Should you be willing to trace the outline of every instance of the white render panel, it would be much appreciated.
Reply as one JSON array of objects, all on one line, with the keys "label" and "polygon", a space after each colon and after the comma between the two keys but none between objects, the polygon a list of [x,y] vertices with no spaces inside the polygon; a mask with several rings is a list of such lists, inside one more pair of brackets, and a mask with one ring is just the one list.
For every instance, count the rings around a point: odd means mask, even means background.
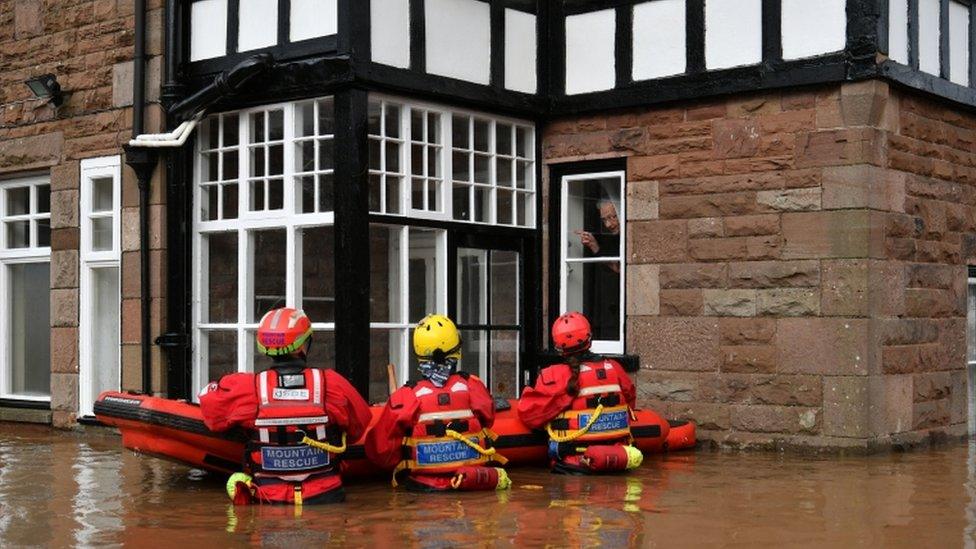
[{"label": "white render panel", "polygon": [[227,0],[202,0],[191,4],[191,19],[190,62],[222,56],[226,54],[227,16]]},{"label": "white render panel", "polygon": [[637,81],[670,76],[684,73],[687,68],[686,29],[686,0],[658,0],[635,5],[633,9],[633,79]]},{"label": "white render panel", "polygon": [[409,0],[371,0],[370,10],[371,24],[371,58],[373,62],[403,68],[409,68],[410,60]]},{"label": "white render panel", "polygon": [[966,86],[970,86],[969,71],[970,58],[969,51],[969,35],[970,31],[969,8],[961,3],[953,1],[949,3],[950,65],[950,80],[955,83]]},{"label": "white render panel", "polygon": [[613,89],[616,82],[615,57],[615,29],[616,25],[615,10],[609,9],[566,17],[566,71],[565,93],[568,95]]},{"label": "white render panel", "polygon": [[238,51],[242,52],[272,46],[277,43],[278,15],[278,0],[240,0]]},{"label": "white render panel", "polygon": [[290,22],[289,37],[292,42],[337,34],[337,0],[291,0],[290,9]]},{"label": "white render panel", "polygon": [[505,9],[505,87],[511,90],[534,94],[537,90],[537,52],[536,19],[535,15],[511,9]]},{"label": "white render panel", "polygon": [[908,42],[908,0],[889,0],[889,49],[888,54],[890,59],[899,63],[907,65],[909,63]]},{"label": "white render panel", "polygon": [[840,51],[845,48],[847,19],[846,10],[846,0],[821,0],[814,2],[807,0],[782,0],[782,40],[783,56],[785,60],[800,59]]},{"label": "white render panel", "polygon": [[490,84],[490,9],[488,3],[475,0],[426,0],[425,5],[426,67],[428,73],[455,78],[485,85]]},{"label": "white render panel", "polygon": [[706,68],[710,70],[757,64],[762,61],[762,0],[705,0],[705,46]]},{"label": "white render panel", "polygon": [[940,0],[919,0],[919,70],[938,76],[940,72]]}]

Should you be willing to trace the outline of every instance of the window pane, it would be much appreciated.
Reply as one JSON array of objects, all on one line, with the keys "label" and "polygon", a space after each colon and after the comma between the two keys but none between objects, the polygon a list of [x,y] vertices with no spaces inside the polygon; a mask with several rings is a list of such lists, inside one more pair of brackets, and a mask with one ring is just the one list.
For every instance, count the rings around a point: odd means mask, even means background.
[{"label": "window pane", "polygon": [[330,170],[334,169],[335,162],[334,159],[334,152],[333,139],[319,140],[319,159],[318,170]]},{"label": "window pane", "polygon": [[385,131],[384,135],[387,137],[396,138],[400,137],[400,108],[399,106],[387,103],[385,113]]},{"label": "window pane", "polygon": [[470,220],[470,187],[465,185],[454,185],[453,190],[453,214],[455,219],[464,220]]},{"label": "window pane", "polygon": [[303,176],[298,178],[299,183],[300,201],[300,213],[311,213],[315,212],[315,196],[316,176],[312,175],[308,176]]},{"label": "window pane", "polygon": [[239,143],[239,118],[237,114],[231,114],[223,116],[223,146],[228,147],[237,146]]},{"label": "window pane", "polygon": [[219,153],[205,153],[200,155],[199,159],[200,163],[202,180],[205,182],[211,182],[219,180]]},{"label": "window pane", "polygon": [[335,369],[335,335],[333,331],[316,330],[313,333],[311,346],[309,350],[308,359],[307,363],[312,367],[330,369]]},{"label": "window pane", "polygon": [[283,139],[283,131],[284,127],[283,114],[283,110],[275,110],[273,111],[269,111],[268,115],[269,121],[269,140],[279,140]]},{"label": "window pane", "polygon": [[236,219],[238,216],[239,202],[239,195],[238,191],[239,187],[237,184],[229,184],[223,186],[223,219]]},{"label": "window pane", "polygon": [[36,247],[50,247],[51,237],[50,219],[39,219],[34,223],[36,224],[37,238]]},{"label": "window pane", "polygon": [[238,371],[237,350],[237,334],[233,331],[211,331],[204,334],[205,344],[207,350],[206,363],[208,370],[208,378],[215,381],[220,379],[224,375]]},{"label": "window pane", "polygon": [[401,253],[400,246],[400,234],[403,229],[393,228],[377,225],[370,225],[370,322],[407,322],[402,318],[401,307],[402,292],[400,270]]},{"label": "window pane", "polygon": [[475,150],[486,152],[489,152],[490,148],[490,126],[489,122],[483,120],[475,119],[474,124],[474,140]]},{"label": "window pane", "polygon": [[383,179],[382,175],[376,174],[371,174],[368,176],[369,182],[369,211],[382,212],[381,195],[383,183],[382,180]]},{"label": "window pane", "polygon": [[512,160],[503,158],[498,158],[496,165],[496,181],[499,186],[511,187],[513,184]]},{"label": "window pane", "polygon": [[50,213],[50,185],[39,185],[35,187],[36,199],[36,213]]},{"label": "window pane", "polygon": [[968,287],[967,327],[967,353],[968,361],[972,362],[976,361],[976,284],[970,283]]},{"label": "window pane", "polygon": [[284,163],[284,154],[282,145],[275,145],[268,148],[268,156],[269,160],[268,171],[268,175],[280,175],[283,173]]},{"label": "window pane", "polygon": [[[10,387],[13,394],[25,396],[50,396],[50,272],[49,263],[14,264],[8,267],[9,285],[7,300],[9,304],[10,364]],[[64,345],[68,342],[57,342]]]},{"label": "window pane", "polygon": [[516,132],[516,151],[518,156],[530,159],[534,157],[533,152],[533,147],[534,145],[530,137],[531,133],[530,129],[523,127],[517,127]]},{"label": "window pane", "polygon": [[263,180],[249,181],[249,210],[254,211],[265,210],[265,183]]},{"label": "window pane", "polygon": [[414,141],[424,141],[425,137],[424,132],[424,112],[416,109],[411,109],[410,113],[411,129],[411,139]]},{"label": "window pane", "polygon": [[222,180],[236,180],[239,175],[239,156],[238,151],[235,150],[231,151],[222,152],[223,157],[222,174]]},{"label": "window pane", "polygon": [[92,212],[106,212],[114,210],[113,178],[109,177],[92,179]]},{"label": "window pane", "polygon": [[91,220],[91,247],[92,251],[111,251],[113,248],[113,219],[109,217],[107,218],[95,218]]},{"label": "window pane", "polygon": [[6,190],[6,214],[10,216],[15,215],[22,215],[30,213],[29,205],[30,187],[17,187]]},{"label": "window pane", "polygon": [[399,372],[408,365],[404,355],[404,341],[407,330],[397,329],[388,330],[384,329],[371,329],[370,334],[370,370],[368,397],[368,401],[372,404],[385,402],[389,396],[389,383],[388,364],[394,364],[394,386],[399,388]]},{"label": "window pane", "polygon": [[29,221],[6,222],[7,236],[7,248],[24,248],[29,247]]},{"label": "window pane", "polygon": [[368,133],[377,136],[381,135],[381,103],[378,101],[370,99],[368,103]]},{"label": "window pane", "polygon": [[441,290],[437,284],[437,269],[439,260],[437,250],[437,236],[439,231],[428,230],[410,229],[409,234],[409,315],[408,322],[413,323],[418,321],[428,314],[439,312],[438,305],[438,298]]},{"label": "window pane", "polygon": [[497,223],[502,224],[512,224],[513,197],[513,193],[510,191],[502,189],[498,189],[496,192],[497,200]]},{"label": "window pane", "polygon": [[489,376],[490,384],[490,391],[494,397],[499,398],[513,399],[518,397],[518,368],[519,342],[518,331],[493,331],[491,335],[491,371]]},{"label": "window pane", "polygon": [[453,178],[458,181],[466,182],[470,182],[470,154],[461,152],[453,152]]},{"label": "window pane", "polygon": [[274,210],[279,210],[283,208],[283,194],[284,190],[283,188],[284,184],[282,179],[271,179],[268,183],[268,208]]},{"label": "window pane", "polygon": [[461,149],[470,149],[469,126],[469,118],[465,116],[458,116],[456,115],[452,117],[452,139],[453,147]]},{"label": "window pane", "polygon": [[619,257],[620,251],[619,233],[620,225],[617,215],[622,180],[615,178],[575,180],[567,182],[566,190],[569,194],[567,204],[566,219],[567,233],[564,237],[566,242],[567,256],[572,258],[597,256],[606,257]]},{"label": "window pane", "polygon": [[307,140],[298,143],[295,148],[295,156],[296,170],[300,172],[309,172],[315,170],[315,142],[311,140]]},{"label": "window pane", "polygon": [[335,318],[334,238],[334,229],[329,225],[302,229],[302,308],[313,322],[334,322]]},{"label": "window pane", "polygon": [[400,213],[402,209],[401,204],[403,201],[400,190],[402,179],[401,177],[391,176],[385,176],[386,188],[386,212],[396,214]]},{"label": "window pane", "polygon": [[412,208],[420,210],[427,209],[425,202],[424,191],[426,185],[424,178],[411,178],[411,199]]},{"label": "window pane", "polygon": [[107,390],[119,390],[120,386],[119,358],[120,350],[120,336],[119,332],[120,318],[120,306],[119,267],[93,269],[91,281],[92,300],[91,335],[92,393],[93,400],[101,392]]},{"label": "window pane", "polygon": [[265,141],[265,112],[257,112],[250,115],[251,118],[250,123],[250,143],[256,143]]},{"label": "window pane", "polygon": [[489,168],[491,161],[491,157],[483,155],[474,155],[474,182],[478,183],[487,184],[491,183]]},{"label": "window pane", "polygon": [[512,251],[493,250],[491,254],[490,274],[491,278],[491,323],[497,325],[519,325],[518,311],[519,293],[519,253]]},{"label": "window pane", "polygon": [[579,263],[570,262],[567,266],[566,292],[567,302],[567,310],[581,311],[591,322],[594,340],[611,340],[615,341],[620,339],[620,285],[619,262]]},{"label": "window pane", "polygon": [[207,118],[203,128],[203,146],[207,149],[215,149],[219,147],[220,129],[220,120],[218,116]]},{"label": "window pane", "polygon": [[257,322],[269,310],[285,306],[285,287],[287,260],[286,247],[286,232],[283,228],[279,230],[264,230],[252,232],[253,244],[253,293],[252,300],[253,308],[250,315],[249,322]]},{"label": "window pane", "polygon": [[481,222],[489,222],[489,211],[491,196],[490,189],[479,187],[473,187],[474,195],[474,220]]},{"label": "window pane", "polygon": [[463,325],[482,325],[487,324],[487,305],[488,259],[486,250],[459,248],[457,252],[457,323]]},{"label": "window pane", "polygon": [[207,298],[209,304],[202,321],[212,323],[236,323],[238,316],[238,232],[233,232],[208,234],[203,240],[203,244],[207,253],[206,272],[207,281],[205,287],[208,293]]},{"label": "window pane", "polygon": [[400,166],[400,152],[401,144],[394,142],[388,140],[385,144],[385,159],[386,163],[385,167],[385,171],[391,173],[401,173]]},{"label": "window pane", "polygon": [[512,143],[512,126],[505,124],[498,123],[496,126],[496,150],[497,154],[510,156],[513,154]]},{"label": "window pane", "polygon": [[484,381],[487,375],[487,352],[488,332],[483,330],[461,330],[462,346],[462,358],[458,369],[478,376]]},{"label": "window pane", "polygon": [[201,217],[202,221],[218,220],[218,205],[219,187],[211,185],[201,186],[201,194],[202,196],[200,205]]},{"label": "window pane", "polygon": [[295,111],[296,123],[296,134],[302,137],[306,137],[315,135],[315,104],[312,102],[306,102],[298,106]]}]

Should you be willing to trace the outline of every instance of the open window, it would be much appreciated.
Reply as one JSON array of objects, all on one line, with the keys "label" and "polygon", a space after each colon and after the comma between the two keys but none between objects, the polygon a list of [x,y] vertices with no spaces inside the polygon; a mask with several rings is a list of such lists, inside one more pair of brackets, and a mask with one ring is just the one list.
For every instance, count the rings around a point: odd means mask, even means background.
[{"label": "open window", "polygon": [[553,311],[553,316],[569,311],[580,311],[590,320],[593,330],[593,352],[609,354],[622,354],[624,350],[625,321],[624,312],[626,226],[625,221],[625,172],[621,170],[555,173],[558,184],[558,210],[555,214],[553,232],[558,250],[553,257],[557,262],[558,311]]}]

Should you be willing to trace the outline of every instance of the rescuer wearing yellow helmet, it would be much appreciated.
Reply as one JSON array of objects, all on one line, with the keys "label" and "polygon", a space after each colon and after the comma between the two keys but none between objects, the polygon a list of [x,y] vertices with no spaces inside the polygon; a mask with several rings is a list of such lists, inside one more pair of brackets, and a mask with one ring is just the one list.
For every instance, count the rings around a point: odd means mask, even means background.
[{"label": "rescuer wearing yellow helmet", "polygon": [[394,487],[402,472],[406,471],[405,485],[410,490],[423,491],[504,489],[510,487],[510,480],[503,469],[484,465],[489,462],[505,464],[506,459],[489,446],[494,436],[489,430],[494,421],[494,402],[486,387],[478,378],[457,370],[461,355],[462,340],[454,322],[444,315],[432,314],[421,320],[413,331],[414,352],[419,361],[420,381],[407,384],[393,393],[376,424],[369,432],[366,439],[366,453],[375,464],[393,470]]}]

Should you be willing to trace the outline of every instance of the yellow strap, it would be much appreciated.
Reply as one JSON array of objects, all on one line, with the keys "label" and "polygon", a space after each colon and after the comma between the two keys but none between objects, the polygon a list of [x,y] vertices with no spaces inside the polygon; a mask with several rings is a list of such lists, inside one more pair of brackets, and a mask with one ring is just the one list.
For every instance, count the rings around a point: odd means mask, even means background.
[{"label": "yellow strap", "polygon": [[303,504],[302,491],[301,486],[295,486],[294,493],[294,506],[302,506]]},{"label": "yellow strap", "polygon": [[342,442],[341,446],[334,446],[327,443],[315,440],[305,435],[301,442],[302,443],[312,447],[320,449],[333,454],[341,454],[345,452],[347,448],[347,444],[346,441],[347,437],[344,431],[341,438]]},{"label": "yellow strap", "polygon": [[452,478],[450,483],[453,489],[459,489],[464,478],[464,474],[457,474]]},{"label": "yellow strap", "polygon": [[585,426],[564,436],[559,435],[552,429],[551,424],[547,424],[546,428],[551,440],[558,443],[569,442],[574,440],[586,434],[595,423],[600,416],[603,410],[603,405],[599,404]]},{"label": "yellow strap", "polygon": [[[497,453],[496,448],[490,448],[486,449],[473,442],[462,434],[456,431],[449,429],[447,429],[445,433],[446,435],[463,443],[473,449],[481,455],[492,460],[504,465],[508,460],[503,456]],[[483,431],[484,437],[489,438],[489,434]]]}]

